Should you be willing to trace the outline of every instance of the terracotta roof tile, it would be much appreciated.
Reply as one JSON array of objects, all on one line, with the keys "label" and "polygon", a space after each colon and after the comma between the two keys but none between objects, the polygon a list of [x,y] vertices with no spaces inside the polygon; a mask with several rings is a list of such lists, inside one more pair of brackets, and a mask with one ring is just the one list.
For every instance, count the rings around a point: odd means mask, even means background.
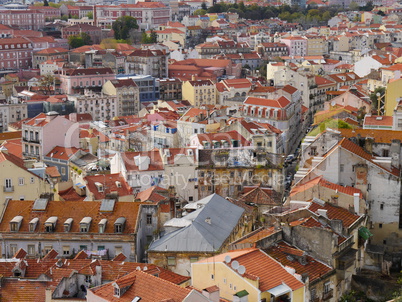
[{"label": "terracotta roof tile", "polygon": [[[171,299],[176,302],[183,301],[185,297],[189,294],[191,290],[176,285],[172,283],[141,271],[136,270],[121,278],[112,283],[105,284],[93,289],[90,289],[95,295],[108,301],[131,302],[136,296],[141,297],[141,300],[148,301],[160,301],[166,299]],[[119,284],[121,281],[123,285],[130,286],[121,297],[114,296],[114,288],[113,283]]]},{"label": "terracotta roof tile", "polygon": [[45,291],[49,286],[51,282],[43,281],[35,281],[31,280],[25,281],[17,279],[6,279],[2,281],[2,286],[1,291],[2,301],[24,302],[28,301],[32,301],[33,297],[35,297],[35,301],[45,301]]},{"label": "terracotta roof tile", "polygon": [[[309,282],[313,282],[318,279],[325,275],[335,271],[334,269],[323,263],[305,254],[303,251],[293,247],[284,242],[280,242],[280,243],[266,250],[265,251],[272,257],[281,263],[282,265],[294,268],[298,274],[303,275],[307,275],[309,278]],[[305,262],[298,261],[299,258],[303,258]]]},{"label": "terracotta roof tile", "polygon": [[356,215],[341,207],[340,207],[326,203],[322,205],[316,202],[311,202],[308,208],[311,212],[316,213],[317,213],[318,209],[328,210],[327,211],[327,215],[328,219],[333,220],[341,220],[343,223],[344,227],[348,228],[360,218],[360,216]]},{"label": "terracotta roof tile", "polygon": [[97,201],[49,201],[45,211],[32,211],[34,201],[20,200],[11,200],[8,204],[5,210],[3,219],[0,224],[0,232],[9,232],[10,227],[9,223],[15,216],[19,215],[24,216],[19,231],[22,232],[29,232],[29,222],[34,218],[40,218],[34,234],[38,232],[45,233],[45,221],[51,217],[57,217],[54,233],[65,233],[64,228],[64,222],[69,218],[73,218],[70,233],[80,233],[80,221],[85,217],[92,217],[88,233],[99,233],[98,224],[102,218],[106,218],[108,222],[105,229],[105,234],[115,234],[114,223],[118,218],[122,217],[126,218],[125,227],[122,234],[133,234],[135,231],[139,208],[142,203],[138,202],[116,202],[113,212],[100,212],[101,202]]},{"label": "terracotta roof tile", "polygon": [[245,266],[247,273],[259,277],[259,289],[264,292],[282,284],[283,282],[293,290],[299,289],[305,285],[298,280],[292,274],[288,273],[282,265],[259,249],[252,248],[250,249],[239,250],[222,254],[203,260],[199,261],[199,263],[212,261],[226,263],[230,268],[230,262],[228,265],[224,260],[226,255],[230,255],[233,262],[235,259],[241,265]]}]

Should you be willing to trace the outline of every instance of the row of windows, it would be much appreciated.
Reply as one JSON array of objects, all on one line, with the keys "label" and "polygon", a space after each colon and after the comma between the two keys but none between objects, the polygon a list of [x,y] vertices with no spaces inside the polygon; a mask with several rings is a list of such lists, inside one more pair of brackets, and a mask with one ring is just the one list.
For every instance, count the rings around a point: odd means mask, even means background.
[{"label": "row of windows", "polygon": [[[5,187],[7,188],[11,188],[13,186],[13,182],[11,178],[6,178],[4,184]],[[25,185],[25,178],[23,177],[19,177],[18,180],[18,185],[23,186],[21,185]],[[30,178],[30,183],[33,184],[35,183],[35,178],[33,177]]]},{"label": "row of windows", "polygon": [[[30,244],[28,245],[27,246],[27,254],[30,256],[34,256],[38,253],[36,253],[37,248],[35,244]],[[63,245],[62,248],[62,253],[64,256],[68,256],[72,252],[72,248],[68,245]],[[18,250],[18,245],[16,244],[10,244],[10,256],[15,255]],[[44,254],[46,254],[52,250],[54,246],[50,245],[45,245],[43,251]],[[123,247],[121,246],[115,246],[115,255],[117,255],[121,253],[123,253]],[[86,245],[79,245],[79,251],[88,251],[88,246]],[[98,251],[103,251],[106,249],[104,245],[98,245],[97,248]]]}]

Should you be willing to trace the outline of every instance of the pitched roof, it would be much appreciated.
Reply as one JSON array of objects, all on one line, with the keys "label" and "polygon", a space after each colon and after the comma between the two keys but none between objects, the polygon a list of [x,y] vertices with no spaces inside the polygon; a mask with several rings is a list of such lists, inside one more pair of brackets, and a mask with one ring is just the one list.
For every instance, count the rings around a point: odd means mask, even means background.
[{"label": "pitched roof", "polygon": [[[86,183],[87,190],[93,194],[95,200],[100,200],[106,198],[107,194],[113,193],[117,193],[119,197],[127,196],[132,194],[132,188],[128,184],[124,177],[118,173],[116,174],[85,176],[84,179]],[[99,190],[97,184],[101,184],[102,190]]]},{"label": "pitched roof", "polygon": [[333,220],[341,220],[343,223],[344,227],[348,228],[356,222],[360,217],[360,216],[354,214],[347,210],[347,209],[337,206],[331,204],[326,202],[324,203],[319,203],[315,201],[312,201],[307,207],[311,212],[316,213],[317,213],[319,209],[327,210],[327,215],[328,219]]},{"label": "pitched roof", "polygon": [[29,232],[29,222],[34,218],[39,218],[39,222],[34,233],[45,233],[45,221],[51,217],[57,217],[57,221],[54,233],[64,233],[64,222],[69,218],[73,218],[70,233],[80,233],[80,221],[85,217],[91,217],[92,221],[90,225],[88,233],[99,233],[98,224],[102,218],[106,218],[110,223],[106,224],[105,233],[115,234],[114,223],[118,218],[122,217],[126,218],[125,227],[122,234],[133,234],[135,230],[139,208],[142,203],[138,202],[124,202],[120,201],[115,203],[113,212],[100,212],[101,202],[97,201],[49,201],[45,211],[33,211],[34,201],[20,200],[11,200],[8,204],[5,210],[3,218],[0,224],[0,232],[9,232],[9,223],[16,215],[24,216],[19,231],[22,232]]},{"label": "pitched roof", "polygon": [[286,97],[281,97],[275,100],[274,99],[270,99],[254,97],[248,96],[246,100],[245,99],[244,104],[249,105],[256,105],[269,107],[284,108],[291,103],[290,102]]},{"label": "pitched roof", "polygon": [[252,249],[247,249],[224,253],[214,257],[199,261],[199,263],[218,262],[224,263],[231,269],[230,263],[226,263],[224,260],[227,255],[231,256],[231,261],[238,261],[239,265],[243,265],[246,269],[246,274],[248,274],[257,277],[259,281],[259,289],[263,292],[267,291],[281,285],[284,283],[293,290],[296,290],[305,286],[304,284],[286,270],[281,264],[259,249],[251,248]]},{"label": "pitched roof", "polygon": [[[95,295],[107,301],[132,302],[135,297],[141,297],[141,300],[148,301],[164,301],[181,302],[188,296],[191,291],[190,289],[184,288],[162,279],[141,271],[136,270],[118,279],[114,282],[99,286],[95,288],[89,289]],[[115,284],[117,285],[130,287],[120,297],[116,297],[114,289]]]},{"label": "pitched roof", "polygon": [[257,205],[266,205],[277,206],[282,204],[281,200],[277,193],[272,189],[265,189],[265,190],[259,186],[258,186],[243,194],[239,197],[242,201],[249,203],[253,203]]},{"label": "pitched roof", "polygon": [[46,156],[47,157],[52,158],[60,160],[69,160],[71,156],[73,156],[79,149],[74,147],[68,148],[59,146],[55,146]]},{"label": "pitched roof", "polygon": [[162,237],[151,244],[149,248],[149,252],[162,252],[166,251],[173,252],[185,251],[204,252],[217,252],[222,246],[238,223],[245,210],[235,205],[217,194],[213,194],[198,201],[198,204],[204,204],[204,206],[180,219],[192,222],[188,225],[180,229],[167,234]]},{"label": "pitched roof", "polygon": [[[282,242],[265,250],[269,255],[281,263],[282,265],[294,268],[297,274],[302,275],[308,275],[310,283],[315,281],[319,279],[325,275],[331,273],[335,273],[335,270],[329,266],[310,256],[306,255],[303,251],[291,246],[283,241]],[[298,259],[300,257],[304,257],[305,262],[301,263]]]},{"label": "pitched roof", "polygon": [[327,180],[322,177],[324,176],[319,176],[303,184],[300,184],[292,188],[291,193],[290,191],[290,196],[293,196],[299,193],[307,190],[316,186],[321,186],[332,190],[335,191],[352,196],[354,196],[354,194],[359,194],[360,198],[362,198],[362,194],[361,190],[358,189],[350,186],[343,186],[330,182]]},{"label": "pitched roof", "polygon": [[2,296],[2,301],[6,301],[21,302],[32,301],[34,296],[36,301],[46,301],[45,296],[46,288],[48,288],[51,283],[47,281],[21,280],[19,279],[3,279],[2,282],[1,294]]}]

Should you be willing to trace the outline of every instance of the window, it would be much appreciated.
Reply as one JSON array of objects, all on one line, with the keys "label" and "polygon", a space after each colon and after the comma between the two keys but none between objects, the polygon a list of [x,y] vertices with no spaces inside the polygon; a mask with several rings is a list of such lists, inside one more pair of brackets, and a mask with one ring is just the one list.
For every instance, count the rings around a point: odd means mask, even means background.
[{"label": "window", "polygon": [[11,188],[12,186],[12,180],[10,179],[5,179],[5,187],[7,188]]},{"label": "window", "polygon": [[24,179],[25,178],[21,177],[19,179],[19,184],[20,186],[24,185]]},{"label": "window", "polygon": [[176,264],[176,258],[172,256],[168,256],[170,257],[167,257],[167,262],[168,266],[175,266]]},{"label": "window", "polygon": [[47,254],[52,250],[52,245],[45,245],[44,248],[44,253]]},{"label": "window", "polygon": [[82,250],[86,251],[87,250],[87,246],[85,245],[80,245],[79,248],[80,252]]},{"label": "window", "polygon": [[105,250],[105,246],[101,245],[98,246],[98,251],[100,251]]},{"label": "window", "polygon": [[63,246],[63,255],[70,255],[70,246]]},{"label": "window", "polygon": [[17,250],[17,244],[10,244],[10,258],[16,254]]},{"label": "window", "polygon": [[61,167],[61,173],[62,175],[66,175],[66,168],[65,167]]},{"label": "window", "polygon": [[381,227],[383,226],[381,222],[379,225],[379,228],[383,228]]},{"label": "window", "polygon": [[344,164],[340,164],[340,172],[344,172]]},{"label": "window", "polygon": [[310,300],[313,301],[316,297],[316,288],[312,288],[314,289],[311,289],[310,294],[310,298],[311,296]]},{"label": "window", "polygon": [[384,208],[384,204],[382,204],[384,203],[380,204],[380,209],[383,210]]},{"label": "window", "polygon": [[115,233],[122,233],[124,230],[125,223],[125,219],[124,217],[120,217],[115,221],[114,228]]},{"label": "window", "polygon": [[211,279],[214,280],[214,274],[211,274]]},{"label": "window", "polygon": [[330,286],[330,282],[326,282],[324,285],[324,294],[328,293],[331,289]]},{"label": "window", "polygon": [[115,246],[115,255],[120,255],[118,254],[123,253],[123,249],[122,246]]},{"label": "window", "polygon": [[147,225],[151,225],[152,223],[152,214],[147,214],[146,221]]},{"label": "window", "polygon": [[193,196],[189,196],[189,201],[192,202],[193,200]]},{"label": "window", "polygon": [[35,245],[29,245],[27,246],[28,254],[29,255],[31,256],[35,255]]}]

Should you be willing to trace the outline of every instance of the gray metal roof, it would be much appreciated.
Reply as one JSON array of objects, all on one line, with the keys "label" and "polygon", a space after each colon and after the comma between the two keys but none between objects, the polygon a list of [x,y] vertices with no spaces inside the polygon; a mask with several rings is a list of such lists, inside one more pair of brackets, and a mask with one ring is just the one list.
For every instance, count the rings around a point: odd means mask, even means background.
[{"label": "gray metal roof", "polygon": [[[172,232],[162,237],[151,244],[149,251],[160,252],[168,251],[173,252],[213,252],[219,250],[224,242],[229,236],[237,224],[243,213],[244,209],[237,206],[217,194],[213,194],[201,200],[206,204],[203,208],[189,214],[194,218],[191,225]],[[190,218],[186,216],[186,219]]]}]

